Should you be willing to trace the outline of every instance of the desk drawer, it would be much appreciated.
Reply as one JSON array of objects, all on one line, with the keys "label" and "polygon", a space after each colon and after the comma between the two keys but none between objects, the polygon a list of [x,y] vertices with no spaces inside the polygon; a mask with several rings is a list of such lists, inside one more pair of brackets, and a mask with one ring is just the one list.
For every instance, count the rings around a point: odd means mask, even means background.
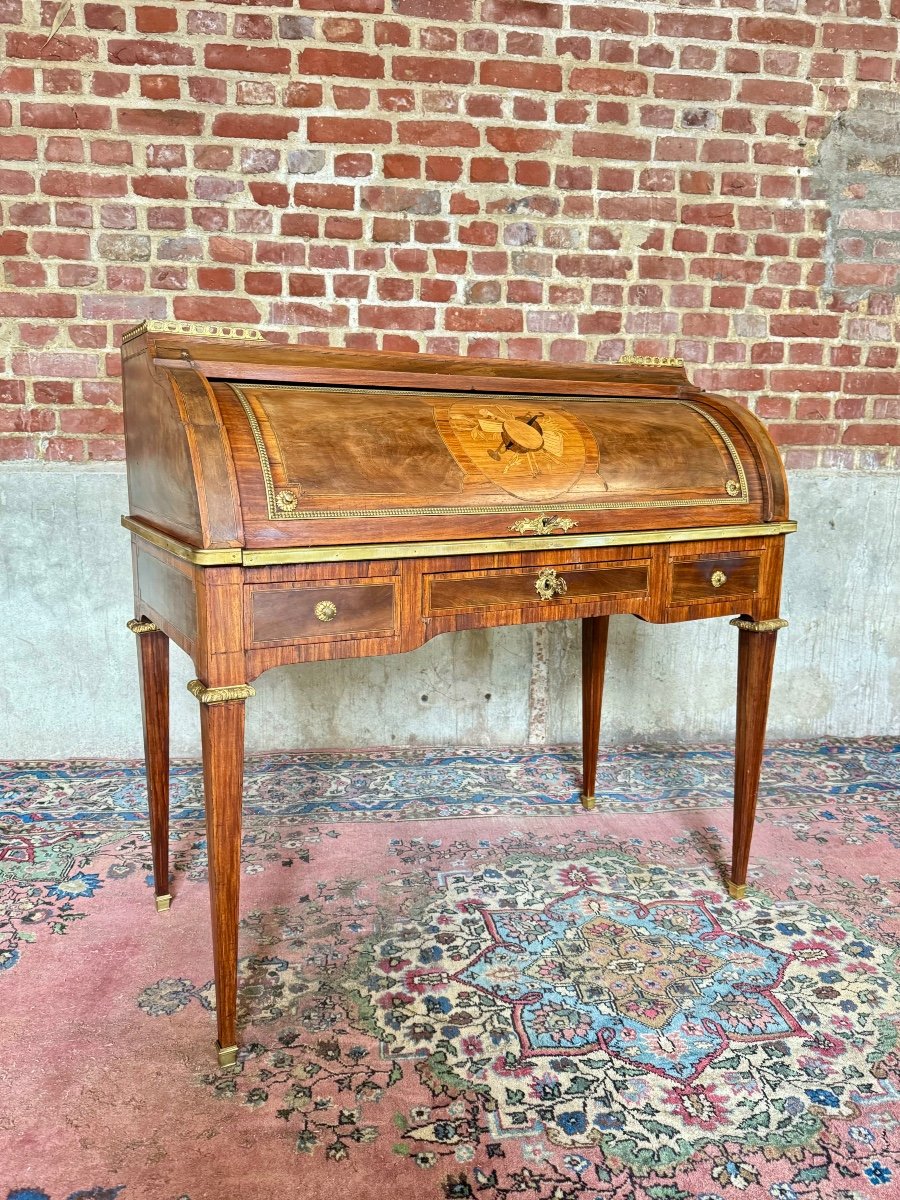
[{"label": "desk drawer", "polygon": [[683,604],[720,601],[754,594],[758,591],[760,577],[761,553],[725,553],[721,554],[706,554],[692,558],[675,559],[672,566],[670,600],[671,604]]},{"label": "desk drawer", "polygon": [[396,580],[350,580],[345,582],[276,585],[252,587],[250,601],[251,640],[254,645],[303,640],[325,641],[335,638],[389,636],[397,632],[399,610]]},{"label": "desk drawer", "polygon": [[603,565],[511,568],[473,572],[426,575],[424,581],[424,615],[429,616],[469,610],[501,608],[519,608],[525,605],[547,608],[602,600],[619,596],[641,596],[649,594],[649,561],[639,562],[630,561]]}]

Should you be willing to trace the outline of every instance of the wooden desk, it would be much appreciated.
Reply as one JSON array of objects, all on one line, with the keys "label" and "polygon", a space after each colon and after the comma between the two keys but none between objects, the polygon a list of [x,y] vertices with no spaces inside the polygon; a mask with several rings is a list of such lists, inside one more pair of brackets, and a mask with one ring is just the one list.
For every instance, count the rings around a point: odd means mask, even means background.
[{"label": "wooden desk", "polygon": [[745,885],[777,631],[784,539],[791,530],[782,463],[761,424],[736,402],[692,388],[680,365],[633,364],[584,367],[273,346],[233,330],[187,329],[164,322],[141,325],[123,338],[123,379],[131,533],[142,702],[157,909],[168,909],[168,639],[191,655],[198,678],[188,685],[200,703],[220,1064],[235,1062],[240,843],[245,705],[261,672],[285,664],[409,651],[444,631],[580,618],[583,631],[583,806],[593,810],[608,620],[615,613],[663,623],[732,615],[739,630],[736,769],[731,893],[740,896]]}]

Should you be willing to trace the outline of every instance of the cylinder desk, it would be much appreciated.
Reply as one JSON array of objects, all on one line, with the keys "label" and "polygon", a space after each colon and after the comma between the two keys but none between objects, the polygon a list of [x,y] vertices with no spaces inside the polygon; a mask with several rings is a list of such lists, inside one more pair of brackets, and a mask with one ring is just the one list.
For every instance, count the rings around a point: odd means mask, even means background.
[{"label": "cylinder desk", "polygon": [[616,613],[660,623],[729,616],[739,632],[733,845],[729,889],[737,897],[745,886],[777,632],[784,542],[791,530],[783,465],[763,427],[740,403],[694,388],[677,360],[643,360],[586,366],[331,350],[267,344],[258,333],[149,321],[125,334],[122,349],[129,512],[122,522],[132,534],[135,618],[129,624],[138,642],[156,906],[168,909],[168,645],[171,638],[194,662],[196,677],[188,686],[200,706],[219,1063],[235,1062],[241,817],[245,706],[262,671],[288,664],[409,651],[442,632],[513,624],[579,619],[582,627],[583,754],[582,805],[593,809],[608,621]]}]

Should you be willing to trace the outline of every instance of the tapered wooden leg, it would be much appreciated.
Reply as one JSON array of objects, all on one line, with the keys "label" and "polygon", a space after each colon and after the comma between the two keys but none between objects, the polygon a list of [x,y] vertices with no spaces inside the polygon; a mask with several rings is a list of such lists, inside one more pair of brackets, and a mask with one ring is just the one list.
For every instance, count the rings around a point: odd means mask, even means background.
[{"label": "tapered wooden leg", "polygon": [[170,907],[169,866],[169,638],[149,622],[133,622],[132,627],[137,626],[138,661],[141,691],[143,730],[153,868],[155,900],[157,911],[165,911]]},{"label": "tapered wooden leg", "polygon": [[787,623],[778,619],[767,622],[752,622],[746,619],[731,622],[740,628],[737,693],[737,716],[732,865],[729,891],[734,898],[742,898],[745,888],[764,746],[764,740],[778,627]]},{"label": "tapered wooden leg", "polygon": [[245,705],[242,699],[224,702],[201,703],[201,727],[208,855],[208,868],[213,940],[219,1063],[224,1066],[235,1062],[237,1051],[236,1021],[238,932]]},{"label": "tapered wooden leg", "polygon": [[598,757],[601,713],[609,620],[608,616],[582,618],[582,678],[583,746],[583,792],[581,803],[586,810],[593,810],[596,806],[595,786]]}]

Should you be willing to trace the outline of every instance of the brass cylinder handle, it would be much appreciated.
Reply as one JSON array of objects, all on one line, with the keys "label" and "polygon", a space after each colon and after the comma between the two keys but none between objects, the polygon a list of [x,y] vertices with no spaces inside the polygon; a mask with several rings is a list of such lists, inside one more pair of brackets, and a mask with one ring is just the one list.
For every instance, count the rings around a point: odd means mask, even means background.
[{"label": "brass cylinder handle", "polygon": [[711,583],[714,588],[721,588],[727,581],[727,576],[721,569],[717,569],[712,574],[710,580]]},{"label": "brass cylinder handle", "polygon": [[335,618],[337,611],[336,606],[331,600],[324,600],[318,602],[315,606],[314,611],[316,618],[323,622],[329,622]]},{"label": "brass cylinder handle", "polygon": [[542,601],[550,600],[555,596],[566,594],[567,586],[565,580],[557,575],[556,570],[551,568],[544,568],[540,572],[535,582],[535,590]]}]

